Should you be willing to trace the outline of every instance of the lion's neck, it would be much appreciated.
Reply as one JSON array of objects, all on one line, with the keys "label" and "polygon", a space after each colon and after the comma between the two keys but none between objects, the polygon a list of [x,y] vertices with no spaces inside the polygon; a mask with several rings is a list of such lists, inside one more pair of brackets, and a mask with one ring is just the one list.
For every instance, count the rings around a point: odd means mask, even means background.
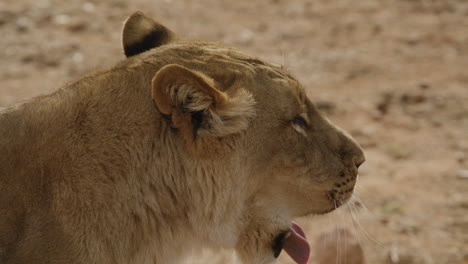
[{"label": "lion's neck", "polygon": [[240,185],[246,175],[238,165],[241,161],[234,154],[230,157],[223,157],[221,161],[214,158],[201,160],[194,156],[193,152],[188,151],[184,143],[175,132],[167,127],[167,131],[162,125],[162,134],[160,138],[164,138],[158,150],[154,151],[154,172],[151,177],[153,186],[160,186],[155,194],[156,199],[163,204],[159,212],[167,218],[161,220],[162,222],[175,223],[182,221],[182,225],[190,227],[189,232],[197,239],[196,243],[200,244],[204,240],[210,243],[232,247],[236,242],[236,234],[239,228],[238,221],[244,206],[245,193],[247,189]]},{"label": "lion's neck", "polygon": [[[99,241],[113,241],[112,233],[104,231],[111,227],[122,231],[119,237],[128,238],[115,243],[113,247],[120,245],[122,251],[131,250],[134,256],[151,254],[146,245],[156,249],[162,245],[172,245],[173,251],[167,254],[175,256],[191,246],[214,245],[233,247],[240,229],[239,218],[243,210],[246,188],[239,185],[247,175],[235,164],[242,164],[239,157],[232,155],[221,160],[207,159],[197,162],[173,129],[168,126],[155,109],[148,91],[130,91],[123,80],[115,79],[110,87],[101,87],[97,77],[92,88],[80,82],[49,97],[39,99],[40,103],[31,102],[27,107],[30,116],[39,116],[34,120],[29,120],[28,129],[35,137],[35,146],[43,151],[40,162],[51,167],[51,189],[55,190],[54,207],[63,208],[57,218],[64,229],[82,227],[84,232],[89,232],[87,238]],[[86,218],[69,220],[67,213],[72,214],[76,209],[88,212],[98,221],[88,222]],[[142,81],[141,86],[149,85],[149,81]],[[132,243],[131,248],[125,243]]]}]

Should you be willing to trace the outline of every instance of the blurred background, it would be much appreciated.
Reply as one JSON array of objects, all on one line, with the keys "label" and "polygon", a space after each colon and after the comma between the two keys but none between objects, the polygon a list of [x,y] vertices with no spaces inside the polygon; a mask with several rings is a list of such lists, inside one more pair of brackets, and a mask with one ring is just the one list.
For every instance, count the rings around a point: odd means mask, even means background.
[{"label": "blurred background", "polygon": [[[468,0],[316,0],[312,1],[284,0],[233,1],[221,0],[184,1],[179,0],[1,0],[0,8],[0,107],[52,91],[94,69],[110,66],[124,58],[120,38],[122,23],[133,11],[140,10],[164,24],[184,38],[220,41],[264,60],[283,65],[292,72],[307,90],[308,95],[331,120],[352,134],[365,150],[367,161],[361,168],[357,189],[358,195],[348,205],[328,215],[309,217],[297,220],[305,229],[313,249],[311,263],[324,264],[353,264],[352,259],[360,256],[345,256],[347,251],[357,252],[360,244],[365,254],[366,263],[435,264],[468,263]],[[229,263],[232,252],[195,252],[186,263]],[[292,263],[286,254],[282,254],[278,263]]]}]

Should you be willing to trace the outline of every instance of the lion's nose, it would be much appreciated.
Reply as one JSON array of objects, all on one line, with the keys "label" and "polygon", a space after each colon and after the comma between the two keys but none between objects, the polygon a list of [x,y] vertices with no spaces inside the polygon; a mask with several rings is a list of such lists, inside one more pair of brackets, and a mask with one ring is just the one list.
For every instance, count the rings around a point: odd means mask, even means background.
[{"label": "lion's nose", "polygon": [[362,151],[362,149],[357,156],[353,157],[353,162],[357,169],[358,168],[366,161],[364,160],[366,160],[364,155]]}]

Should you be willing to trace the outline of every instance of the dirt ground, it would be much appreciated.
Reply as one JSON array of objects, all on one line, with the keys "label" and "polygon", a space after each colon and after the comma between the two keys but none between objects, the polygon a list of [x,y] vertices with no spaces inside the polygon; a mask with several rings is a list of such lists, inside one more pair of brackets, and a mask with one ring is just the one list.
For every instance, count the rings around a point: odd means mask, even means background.
[{"label": "dirt ground", "polygon": [[[312,1],[286,0],[233,1],[223,0],[184,1],[180,0],[71,0],[1,0],[0,8],[0,107],[38,95],[48,93],[94,69],[109,66],[124,58],[120,42],[122,21],[133,11],[142,10],[185,38],[220,41],[268,61],[284,65],[301,81],[313,101],[337,124],[352,134],[365,149],[367,161],[362,167],[357,189],[362,202],[355,201],[329,215],[297,219],[306,230],[313,248],[311,263],[316,263],[320,247],[316,239],[323,233],[342,227],[351,231],[363,246],[367,263],[436,264],[468,263],[468,0],[316,0]],[[187,263],[229,263],[231,252],[208,252],[193,255]],[[286,255],[282,254],[278,263],[292,263]]]}]

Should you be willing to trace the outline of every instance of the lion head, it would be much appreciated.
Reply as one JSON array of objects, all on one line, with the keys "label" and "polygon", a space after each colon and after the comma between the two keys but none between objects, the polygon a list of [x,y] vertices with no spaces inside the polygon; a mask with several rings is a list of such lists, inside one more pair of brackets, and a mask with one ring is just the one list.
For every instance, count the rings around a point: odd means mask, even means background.
[{"label": "lion head", "polygon": [[211,242],[235,247],[239,259],[246,263],[267,263],[275,259],[284,248],[297,263],[307,263],[309,251],[302,228],[292,222],[292,218],[313,214],[323,214],[334,210],[350,198],[357,180],[358,168],[365,160],[362,149],[348,134],[334,125],[318,111],[299,82],[284,68],[241,53],[217,43],[181,40],[171,31],[138,12],[128,18],[123,31],[123,44],[129,67],[133,64],[146,64],[149,71],[153,71],[152,86],[152,96],[155,106],[161,117],[161,127],[167,127],[171,137],[181,141],[185,152],[180,165],[197,171],[193,177],[203,177],[204,195],[210,197],[210,207],[203,217],[198,217],[199,225],[208,225],[199,228]]}]

